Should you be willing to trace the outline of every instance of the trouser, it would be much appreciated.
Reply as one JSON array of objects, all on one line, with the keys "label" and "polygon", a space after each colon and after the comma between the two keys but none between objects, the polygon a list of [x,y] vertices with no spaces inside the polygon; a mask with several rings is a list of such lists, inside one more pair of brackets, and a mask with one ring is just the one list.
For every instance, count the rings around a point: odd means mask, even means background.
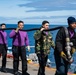
[{"label": "trouser", "polygon": [[44,56],[46,55],[37,54],[39,63],[39,66],[38,75],[45,75],[45,68],[47,62],[48,56],[49,55]]},{"label": "trouser", "polygon": [[0,53],[2,56],[2,68],[6,68],[6,62],[7,50],[6,44],[0,44]]},{"label": "trouser", "polygon": [[13,59],[13,65],[14,73],[17,72],[18,72],[19,62],[19,55],[21,57],[22,63],[22,73],[25,73],[27,70],[27,62],[26,53],[25,46],[17,47],[19,46],[13,46],[12,49],[14,58]]},{"label": "trouser", "polygon": [[62,58],[58,52],[54,52],[55,61],[56,65],[56,71],[55,75],[67,75],[69,67],[70,67],[70,65],[67,61]]}]

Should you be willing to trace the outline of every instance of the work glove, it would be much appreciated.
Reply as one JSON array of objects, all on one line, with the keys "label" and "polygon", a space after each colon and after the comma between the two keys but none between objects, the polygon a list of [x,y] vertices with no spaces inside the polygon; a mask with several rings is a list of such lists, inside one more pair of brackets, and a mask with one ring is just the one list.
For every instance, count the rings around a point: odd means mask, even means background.
[{"label": "work glove", "polygon": [[29,53],[30,51],[30,46],[26,46],[26,47],[28,51]]},{"label": "work glove", "polygon": [[75,49],[76,48],[72,47],[71,52],[72,54],[75,53]]},{"label": "work glove", "polygon": [[74,60],[72,59],[74,58],[68,59],[66,55],[63,51],[60,53],[60,56],[69,63],[71,64]]},{"label": "work glove", "polygon": [[60,52],[60,56],[66,60],[67,60],[67,58],[66,54],[62,51]]}]

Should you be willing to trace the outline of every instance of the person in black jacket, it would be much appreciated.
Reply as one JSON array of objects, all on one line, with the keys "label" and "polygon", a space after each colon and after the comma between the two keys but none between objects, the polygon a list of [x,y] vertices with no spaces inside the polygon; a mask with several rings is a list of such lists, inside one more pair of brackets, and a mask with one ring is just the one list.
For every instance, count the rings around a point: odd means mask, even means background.
[{"label": "person in black jacket", "polygon": [[[66,43],[66,36],[64,27],[60,29],[57,34],[56,37],[55,43],[56,45],[54,53],[55,60],[56,66],[56,71],[55,75],[67,75],[68,70],[70,66],[70,65],[69,61],[65,60],[64,57],[68,58],[67,57],[67,54],[65,49]],[[75,51],[76,43],[76,36],[75,32],[76,24],[76,19],[74,17],[70,17],[67,19],[68,23],[68,27],[67,27],[69,35],[70,41],[71,43],[72,41],[73,45],[71,51],[70,51],[72,55]]]}]

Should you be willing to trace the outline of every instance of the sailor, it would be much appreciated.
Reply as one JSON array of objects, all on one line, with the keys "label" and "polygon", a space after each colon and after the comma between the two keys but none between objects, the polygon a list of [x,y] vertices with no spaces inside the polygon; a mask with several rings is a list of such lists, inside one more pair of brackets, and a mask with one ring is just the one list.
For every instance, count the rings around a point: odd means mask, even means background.
[{"label": "sailor", "polygon": [[[7,50],[7,34],[4,30],[0,30],[0,53],[2,56],[2,64],[1,71],[3,72],[7,72],[6,69],[6,62]],[[6,28],[6,24],[4,23],[1,24],[1,29],[5,29]]]},{"label": "sailor", "polygon": [[18,30],[21,29],[23,29],[24,25],[24,22],[22,21],[18,21],[18,26],[16,30],[12,30],[10,34],[10,38],[13,38],[13,42],[11,43],[13,43],[12,50],[14,58],[13,59],[13,65],[14,75],[19,75],[18,71],[19,63],[19,55],[21,57],[22,63],[22,75],[29,75],[29,73],[27,73],[27,61],[26,54],[25,45],[27,48],[29,52],[30,50],[29,41],[27,32]]},{"label": "sailor", "polygon": [[[76,36],[75,32],[76,24],[76,19],[73,17],[68,17],[67,21],[68,23],[68,27],[67,28],[70,41],[70,42],[74,43],[72,45],[72,47],[69,43],[70,47],[69,48],[66,46],[66,37],[65,28],[64,27],[59,30],[56,36],[55,46],[56,45],[54,52],[55,59],[56,67],[56,71],[55,75],[67,75],[67,73],[71,63],[68,59],[67,53],[67,49],[66,49],[67,47],[69,50],[71,46],[70,54],[72,55],[75,51],[76,47]],[[68,38],[67,41],[69,41]]]},{"label": "sailor", "polygon": [[34,34],[35,44],[35,52],[37,55],[39,63],[39,66],[38,75],[45,75],[45,67],[47,62],[48,56],[49,52],[50,54],[50,48],[52,48],[50,47],[55,48],[55,45],[53,39],[52,41],[52,36],[50,32],[48,31],[42,31],[45,30],[49,29],[49,22],[47,21],[43,21],[42,24],[41,28],[39,29],[41,30],[37,30]]}]

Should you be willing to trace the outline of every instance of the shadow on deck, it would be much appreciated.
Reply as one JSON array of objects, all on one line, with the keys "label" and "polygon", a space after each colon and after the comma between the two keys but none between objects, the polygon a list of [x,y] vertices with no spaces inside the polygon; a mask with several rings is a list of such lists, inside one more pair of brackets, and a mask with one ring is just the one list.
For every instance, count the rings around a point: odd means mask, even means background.
[{"label": "shadow on deck", "polygon": [[[11,59],[7,58],[7,66],[6,64],[7,73],[4,73],[0,71],[0,75],[7,75],[5,74],[9,75],[13,75],[13,59],[9,58]],[[29,63],[28,64],[28,71],[27,72],[31,75],[37,75],[38,69],[38,64],[32,63],[33,62]],[[54,75],[55,73],[55,69],[51,68],[47,68],[46,66],[46,73],[45,71],[46,75]],[[18,63],[20,64],[19,67],[19,71],[20,75],[22,75],[21,67],[22,69],[21,65],[21,61]],[[0,60],[0,69],[1,67],[1,63],[2,65],[1,61],[1,57]],[[76,75],[76,74],[67,74],[70,75]]]}]

